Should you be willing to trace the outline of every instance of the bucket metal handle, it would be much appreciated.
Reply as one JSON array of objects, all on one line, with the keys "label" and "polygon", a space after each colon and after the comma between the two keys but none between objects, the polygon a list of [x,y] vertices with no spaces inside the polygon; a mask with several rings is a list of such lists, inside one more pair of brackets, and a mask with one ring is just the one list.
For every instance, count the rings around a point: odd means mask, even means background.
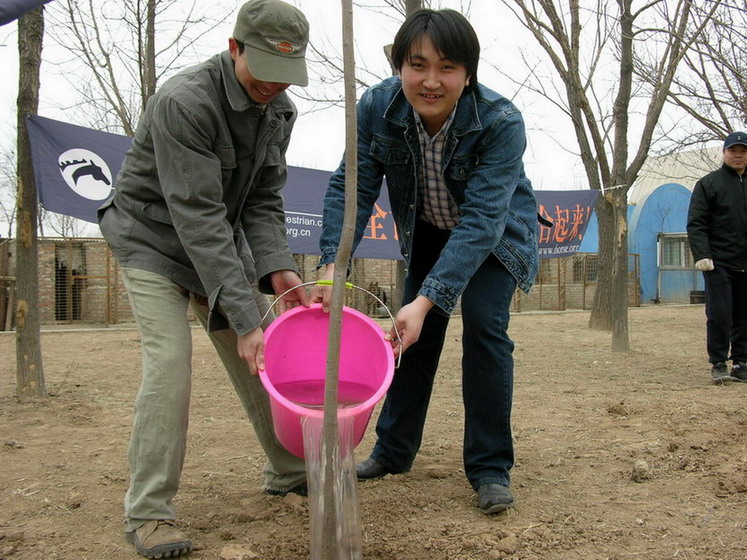
[{"label": "bucket metal handle", "polygon": [[[402,340],[396,326],[396,322],[394,317],[387,305],[378,297],[374,294],[366,289],[349,282],[345,282],[345,287],[349,289],[353,288],[362,291],[371,296],[385,309],[391,321],[400,347],[400,351],[397,357],[397,363],[395,368],[399,368],[401,362],[402,352]],[[313,285],[317,285],[332,286],[333,280],[320,280],[318,281],[311,281],[302,283],[295,286],[278,295],[272,302],[262,318],[260,323],[263,323],[277,302],[285,295],[298,288]]]}]

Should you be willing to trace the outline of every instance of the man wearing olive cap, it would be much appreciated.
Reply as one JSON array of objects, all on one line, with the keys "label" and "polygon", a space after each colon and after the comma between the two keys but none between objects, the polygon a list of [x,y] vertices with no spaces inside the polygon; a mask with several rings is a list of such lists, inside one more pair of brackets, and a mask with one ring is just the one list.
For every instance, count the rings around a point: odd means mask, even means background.
[{"label": "man wearing olive cap", "polygon": [[[269,307],[265,293],[280,294],[302,282],[287,244],[281,190],[287,179],[285,155],[298,112],[285,91],[290,85],[308,85],[305,56],[309,27],[302,12],[281,0],[252,0],[241,6],[228,50],[167,80],[148,102],[116,182],[116,195],[98,211],[101,230],[120,265],[142,343],[143,365],[142,384],[135,403],[133,430],[129,447],[130,485],[125,498],[126,535],[141,555],[151,558],[176,557],[191,551],[191,540],[175,526],[176,512],[171,500],[176,496],[185,455],[191,378],[191,341],[188,309],[208,332],[268,459],[264,472],[264,489],[269,494],[305,493],[305,463],[284,449],[274,435],[267,396],[255,373],[264,367],[264,329],[273,317],[262,320]],[[281,309],[307,304],[305,292],[300,288],[282,297]]]},{"label": "man wearing olive cap", "polygon": [[[747,382],[747,177],[744,172],[747,165],[747,133],[733,131],[724,141],[722,167],[700,179],[694,188],[689,208],[687,229],[690,246],[695,262],[695,267],[703,272],[706,298],[705,307],[706,314],[707,348],[713,383],[721,384],[732,381]],[[732,369],[728,370],[726,360],[732,360]]]}]

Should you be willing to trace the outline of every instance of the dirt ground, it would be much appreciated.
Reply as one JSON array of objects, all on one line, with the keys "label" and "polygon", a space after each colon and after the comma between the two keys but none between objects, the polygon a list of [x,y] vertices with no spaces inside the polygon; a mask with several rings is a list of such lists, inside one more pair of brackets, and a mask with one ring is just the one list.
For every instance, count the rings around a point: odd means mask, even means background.
[{"label": "dirt ground", "polygon": [[[512,475],[517,507],[492,517],[479,514],[461,465],[462,411],[460,392],[460,319],[453,319],[427,422],[423,447],[411,472],[358,485],[365,560],[626,559],[747,559],[747,384],[712,386],[705,357],[703,305],[630,309],[631,352],[610,353],[610,334],[587,330],[588,312],[515,314],[510,329],[516,344],[516,376],[513,424],[517,462]],[[42,332],[45,378],[50,397],[42,403],[15,399],[15,339],[11,333],[0,334],[0,560],[102,559],[127,560],[139,558],[123,537],[122,498],[127,486],[126,449],[140,370],[138,336],[133,328]],[[309,517],[305,499],[295,496],[271,497],[260,492],[262,459],[254,435],[205,335],[196,328],[194,380],[188,455],[177,503],[180,523],[196,544],[191,559],[292,560],[309,558]],[[375,415],[355,455],[365,459],[372,445]]]}]

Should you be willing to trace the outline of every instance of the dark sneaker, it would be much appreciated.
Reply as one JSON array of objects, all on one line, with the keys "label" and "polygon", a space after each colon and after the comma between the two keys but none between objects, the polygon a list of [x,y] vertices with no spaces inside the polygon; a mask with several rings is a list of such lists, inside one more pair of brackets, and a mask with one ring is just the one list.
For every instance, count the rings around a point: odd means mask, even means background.
[{"label": "dark sneaker", "polygon": [[739,361],[734,361],[730,374],[731,377],[740,382],[747,382],[747,363]]},{"label": "dark sneaker", "polygon": [[483,484],[478,489],[478,507],[483,514],[491,514],[500,512],[512,507],[515,503],[515,499],[509,489],[505,486],[497,484]]},{"label": "dark sneaker", "polygon": [[393,474],[391,471],[370,457],[356,465],[356,475],[359,480],[377,479],[389,474]]},{"label": "dark sneaker", "polygon": [[264,491],[266,494],[274,496],[284,496],[290,493],[296,494],[300,496],[306,497],[308,494],[307,482],[303,482],[290,489],[286,490],[277,489],[271,488],[265,488]]},{"label": "dark sneaker", "polygon": [[184,533],[175,527],[174,520],[150,520],[136,530],[126,533],[127,540],[134,545],[138,554],[150,559],[174,558],[188,554],[192,549],[192,543]]},{"label": "dark sneaker", "polygon": [[712,365],[711,373],[712,379],[715,384],[721,384],[734,381],[737,381],[737,379],[730,376],[725,362],[717,362]]}]

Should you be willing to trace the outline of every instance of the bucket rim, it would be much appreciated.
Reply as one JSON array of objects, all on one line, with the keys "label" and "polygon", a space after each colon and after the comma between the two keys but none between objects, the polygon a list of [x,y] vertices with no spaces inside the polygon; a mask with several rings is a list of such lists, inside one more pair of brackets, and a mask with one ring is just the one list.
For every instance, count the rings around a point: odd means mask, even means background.
[{"label": "bucket rim", "polygon": [[[344,305],[342,311],[343,319],[346,314],[358,318],[370,326],[385,349],[386,371],[380,385],[372,395],[364,401],[354,406],[338,409],[337,417],[357,416],[366,411],[372,410],[383,397],[390,387],[394,374],[394,358],[391,344],[384,337],[384,329],[370,317],[356,309]],[[293,414],[300,416],[309,416],[323,419],[324,410],[305,407],[291,401],[279,392],[270,380],[266,369],[257,371],[261,382],[267,392]],[[322,303],[313,303],[309,307],[299,306],[281,314],[269,325],[264,334],[266,344],[269,337],[279,325],[283,322],[296,315],[313,311],[320,311]]]}]

